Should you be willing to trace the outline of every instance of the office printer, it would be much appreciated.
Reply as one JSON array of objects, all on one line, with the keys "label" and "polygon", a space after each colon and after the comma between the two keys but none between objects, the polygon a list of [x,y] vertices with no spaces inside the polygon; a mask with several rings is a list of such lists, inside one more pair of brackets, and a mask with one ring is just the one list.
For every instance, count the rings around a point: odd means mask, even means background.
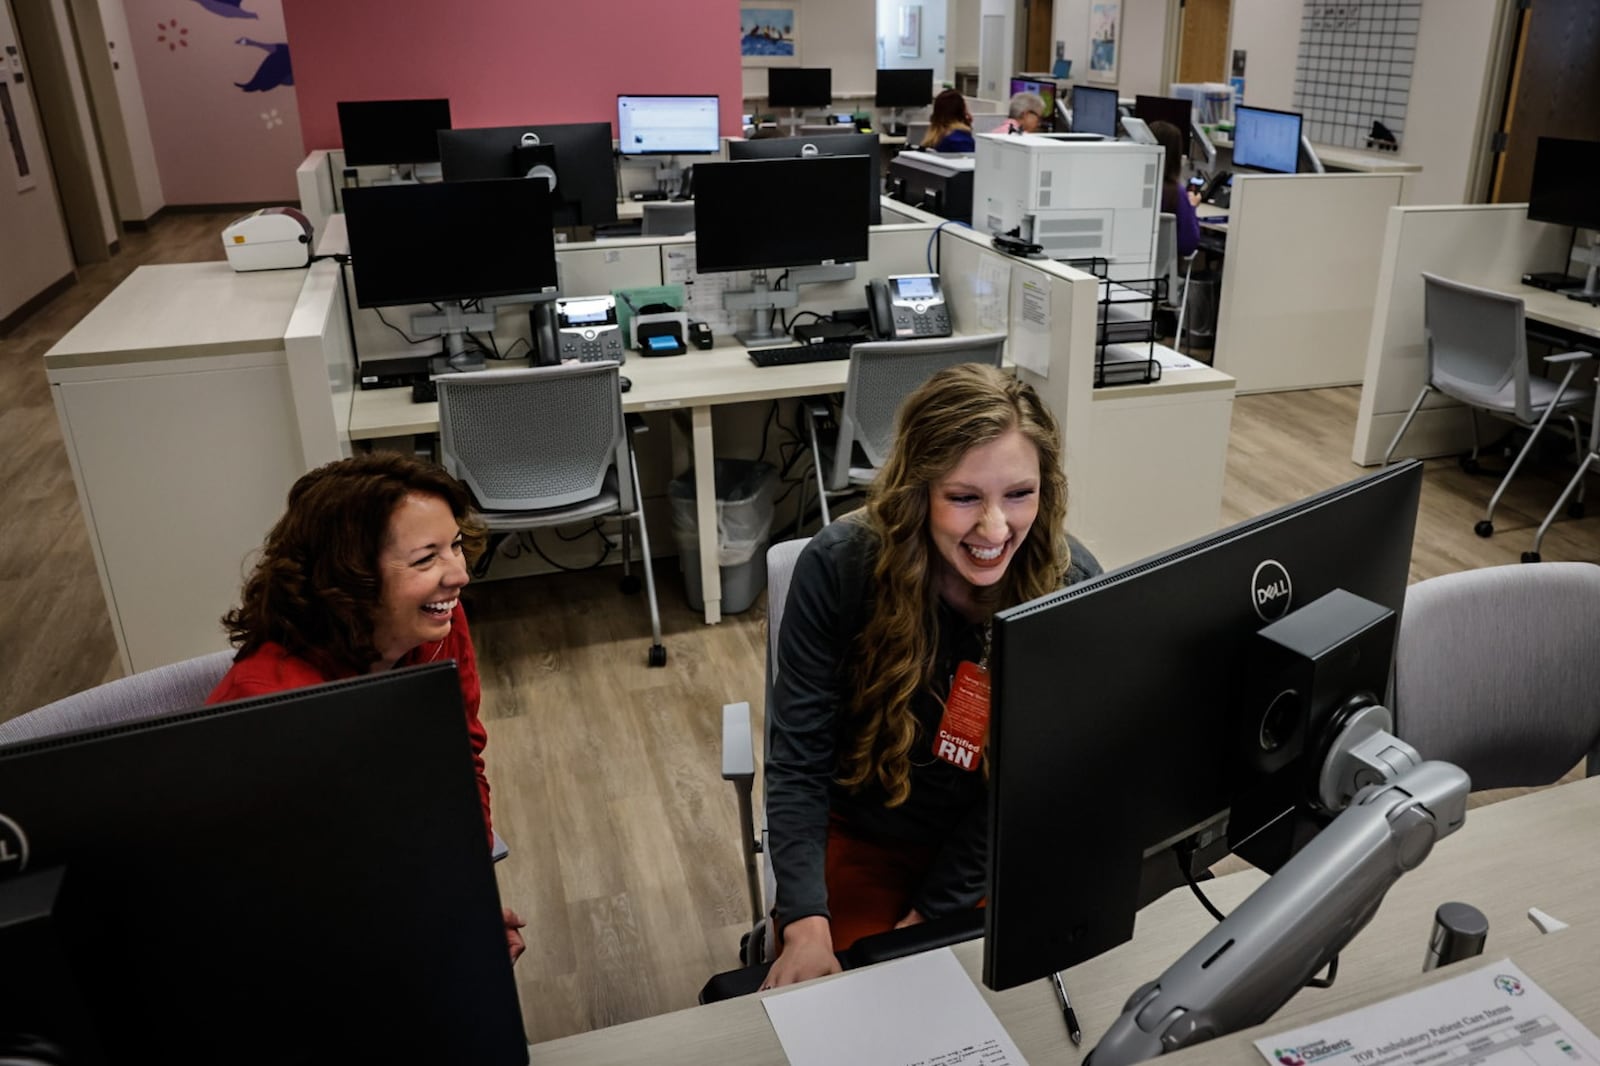
[{"label": "office printer", "polygon": [[288,207],[272,207],[258,210],[234,220],[222,231],[222,241],[229,264],[237,271],[246,271],[305,267],[310,263],[313,229],[307,217],[296,209]]}]

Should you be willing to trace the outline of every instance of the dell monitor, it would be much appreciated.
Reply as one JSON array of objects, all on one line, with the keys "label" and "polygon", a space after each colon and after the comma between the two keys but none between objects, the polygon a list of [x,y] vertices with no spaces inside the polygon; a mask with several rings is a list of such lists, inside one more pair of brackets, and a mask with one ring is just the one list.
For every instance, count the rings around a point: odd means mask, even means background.
[{"label": "dell monitor", "polygon": [[714,154],[720,151],[719,97],[715,96],[618,95],[618,151],[625,155]]},{"label": "dell monitor", "polygon": [[1,1043],[10,1048],[24,1034],[57,1049],[60,1062],[160,1062],[166,1066],[393,1061],[526,1063],[526,1043],[454,663],[406,669],[0,747],[0,911],[16,921],[0,924]]},{"label": "dell monitor", "polygon": [[[1562,290],[1571,298],[1595,304],[1600,302],[1600,208],[1595,201],[1595,176],[1600,165],[1600,142],[1541,137],[1537,142],[1527,215],[1529,219],[1574,228],[1573,244],[1579,227],[1591,230],[1586,279],[1582,286]],[[1573,259],[1569,245],[1568,263]]]},{"label": "dell monitor", "polygon": [[1084,85],[1074,85],[1072,91],[1072,132],[1098,134],[1109,139],[1115,139],[1119,115],[1118,95],[1115,90]]},{"label": "dell monitor", "polygon": [[1267,172],[1292,174],[1296,172],[1301,149],[1302,117],[1299,113],[1244,106],[1235,108],[1232,157],[1236,167],[1248,167]]},{"label": "dell monitor", "polygon": [[879,139],[877,133],[842,133],[823,136],[800,136],[729,142],[729,160],[825,157],[863,155],[875,163],[869,169],[864,183],[867,203],[869,225],[881,224],[881,191],[880,171],[876,164],[879,158]]},{"label": "dell monitor", "polygon": [[774,108],[828,108],[832,105],[831,68],[772,67],[768,69],[768,104]]},{"label": "dell monitor", "polygon": [[617,222],[618,189],[609,122],[510,126],[440,131],[438,149],[444,181],[533,176],[553,181],[552,220],[557,227],[596,226]]},{"label": "dell monitor", "polygon": [[345,189],[345,212],[357,306],[368,308],[426,303],[447,304],[437,315],[420,314],[411,318],[414,332],[442,334],[451,364],[458,369],[479,368],[482,357],[468,351],[464,339],[469,330],[494,331],[493,303],[469,312],[460,302],[512,296],[524,301],[531,295],[554,291],[558,285],[549,187],[542,179],[503,179]]},{"label": "dell monitor", "polygon": [[877,69],[874,102],[876,106],[896,109],[925,107],[931,104],[933,97],[933,68],[918,68],[914,69]]},{"label": "dell monitor", "polygon": [[384,165],[396,166],[437,162],[440,158],[436,132],[451,128],[450,106],[448,99],[396,99],[363,101],[338,101],[337,107],[345,164],[351,166]]},{"label": "dell monitor", "polygon": [[1134,115],[1148,124],[1158,121],[1168,122],[1178,130],[1181,140],[1182,152],[1185,157],[1190,156],[1190,134],[1193,105],[1189,99],[1141,95],[1135,97]]},{"label": "dell monitor", "polygon": [[1362,657],[1332,657],[1303,721],[1275,699],[1286,687],[1256,641],[1266,625],[1338,588],[1400,614],[1407,583],[1423,467],[1409,461],[996,615],[993,627],[990,838],[983,980],[990,988],[1005,989],[1081,963],[1131,938],[1136,910],[1231,851],[1270,871],[1278,867],[1322,825],[1300,803],[1312,743],[1331,715],[1322,700],[1362,691],[1383,699],[1393,642]]},{"label": "dell monitor", "polygon": [[1010,94],[1014,96],[1019,93],[1030,92],[1040,96],[1045,106],[1040,113],[1041,128],[1050,129],[1056,109],[1056,95],[1057,87],[1055,82],[1017,77],[1013,77],[1010,83]]}]

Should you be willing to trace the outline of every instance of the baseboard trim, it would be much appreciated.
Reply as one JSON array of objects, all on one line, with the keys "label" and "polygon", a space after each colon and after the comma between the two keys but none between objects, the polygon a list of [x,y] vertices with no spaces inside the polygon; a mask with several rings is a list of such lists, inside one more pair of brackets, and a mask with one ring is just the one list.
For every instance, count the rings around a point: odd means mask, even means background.
[{"label": "baseboard trim", "polygon": [[56,297],[71,288],[76,282],[76,272],[71,272],[51,284],[18,307],[14,312],[0,319],[0,338],[9,335],[21,322],[40,309]]}]

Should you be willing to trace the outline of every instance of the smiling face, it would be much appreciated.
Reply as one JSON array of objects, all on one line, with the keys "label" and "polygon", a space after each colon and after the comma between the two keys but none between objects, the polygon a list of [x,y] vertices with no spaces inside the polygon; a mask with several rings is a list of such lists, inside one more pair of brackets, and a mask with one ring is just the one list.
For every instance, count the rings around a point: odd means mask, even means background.
[{"label": "smiling face", "polygon": [[1040,464],[1038,449],[1020,430],[1012,428],[990,442],[972,447],[949,473],[929,485],[928,530],[941,566],[941,583],[958,594],[997,585],[1031,528],[1039,510]]},{"label": "smiling face", "polygon": [[442,640],[451,632],[451,617],[461,590],[469,581],[460,528],[447,502],[438,496],[413,493],[404,497],[390,517],[388,533],[377,567],[382,583],[381,599],[374,622],[374,644],[382,657],[373,669],[386,669],[419,645]]}]

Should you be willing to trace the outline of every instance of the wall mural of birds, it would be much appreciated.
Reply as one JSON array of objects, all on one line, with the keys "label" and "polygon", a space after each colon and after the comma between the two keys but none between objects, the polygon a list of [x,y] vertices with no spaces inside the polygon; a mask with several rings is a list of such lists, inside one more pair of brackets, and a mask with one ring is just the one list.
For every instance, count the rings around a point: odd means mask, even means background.
[{"label": "wall mural of birds", "polygon": [[244,10],[241,7],[242,0],[196,0],[197,3],[211,13],[225,17],[256,19],[260,17],[257,13]]},{"label": "wall mural of birds", "polygon": [[267,53],[252,78],[247,83],[233,83],[245,92],[264,92],[282,86],[294,85],[288,45],[284,43],[268,44],[245,37],[240,37],[234,43],[264,49]]}]

